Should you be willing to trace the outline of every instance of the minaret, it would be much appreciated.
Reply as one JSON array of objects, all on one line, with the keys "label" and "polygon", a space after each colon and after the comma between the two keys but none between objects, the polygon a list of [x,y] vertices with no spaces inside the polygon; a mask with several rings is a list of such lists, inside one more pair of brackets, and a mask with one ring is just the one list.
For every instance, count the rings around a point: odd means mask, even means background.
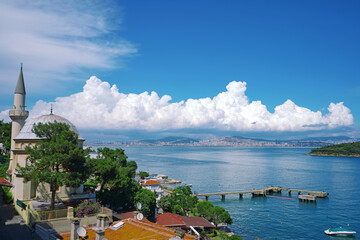
[{"label": "minaret", "polygon": [[22,67],[22,63],[19,76],[15,90],[14,99],[14,109],[9,111],[9,115],[12,120],[11,142],[10,161],[9,170],[7,171],[12,171],[12,168],[17,166],[16,165],[13,161],[14,161],[13,156],[13,151],[15,148],[15,143],[14,139],[19,133],[21,129],[24,125],[25,124],[25,120],[28,118],[29,112],[25,110],[25,96],[26,94],[24,81]]}]

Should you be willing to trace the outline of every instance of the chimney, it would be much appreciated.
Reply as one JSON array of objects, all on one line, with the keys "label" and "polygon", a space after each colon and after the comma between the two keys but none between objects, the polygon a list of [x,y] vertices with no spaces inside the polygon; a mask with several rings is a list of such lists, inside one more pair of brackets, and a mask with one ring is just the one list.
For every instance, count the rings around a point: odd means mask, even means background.
[{"label": "chimney", "polygon": [[79,218],[73,218],[69,221],[71,221],[71,235],[70,240],[78,240],[77,228],[78,229],[79,228],[80,220]]},{"label": "chimney", "polygon": [[98,214],[97,217],[97,223],[96,227],[92,228],[96,233],[96,240],[105,240],[105,231],[109,224],[109,219],[107,215],[105,214]]}]

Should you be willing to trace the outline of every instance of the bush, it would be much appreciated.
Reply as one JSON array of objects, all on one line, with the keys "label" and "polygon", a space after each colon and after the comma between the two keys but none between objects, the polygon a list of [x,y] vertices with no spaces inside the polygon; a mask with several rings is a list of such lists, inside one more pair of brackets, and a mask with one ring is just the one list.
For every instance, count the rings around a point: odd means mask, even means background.
[{"label": "bush", "polygon": [[100,204],[98,202],[94,203],[89,202],[91,201],[86,200],[82,202],[75,208],[75,216],[80,218],[90,214],[93,214],[99,212],[100,208]]},{"label": "bush", "polygon": [[228,239],[233,240],[242,240],[242,238],[238,235],[233,235]]},{"label": "bush", "polygon": [[10,193],[10,188],[8,187],[2,187],[2,189],[4,193],[3,198],[4,196],[4,201],[7,203],[11,203],[13,201],[13,197],[11,191]]}]

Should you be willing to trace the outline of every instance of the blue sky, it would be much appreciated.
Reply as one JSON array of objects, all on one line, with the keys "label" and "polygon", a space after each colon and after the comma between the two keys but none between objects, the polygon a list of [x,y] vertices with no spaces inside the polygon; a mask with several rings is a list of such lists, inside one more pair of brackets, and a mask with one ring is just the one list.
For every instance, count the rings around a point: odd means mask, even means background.
[{"label": "blue sky", "polygon": [[[216,103],[215,109],[223,109],[226,115],[216,116],[205,122],[184,117],[181,123],[171,124],[171,115],[154,120],[147,116],[136,115],[139,124],[135,126],[124,121],[117,123],[112,119],[106,129],[133,131],[146,130],[158,132],[164,130],[153,121],[160,122],[168,132],[175,131],[174,134],[188,126],[195,132],[200,128],[202,132],[221,131],[239,135],[271,131],[275,136],[287,132],[291,135],[335,135],[344,134],[358,137],[360,117],[360,27],[360,3],[356,1],[151,1],[126,1],[113,2],[91,1],[81,4],[74,2],[64,3],[58,0],[48,5],[45,0],[28,3],[24,1],[1,2],[0,49],[3,53],[0,57],[0,80],[3,87],[0,91],[1,111],[11,108],[20,62],[24,62],[24,73],[26,84],[28,109],[33,109],[34,114],[51,105],[85,132],[105,130],[95,123],[102,117],[94,117],[94,124],[78,122],[76,114],[90,116],[97,112],[85,113],[78,109],[67,111],[64,106],[73,95],[83,93],[91,76],[96,76],[100,82],[92,81],[93,85],[103,83],[116,84],[118,93],[125,94],[133,93],[139,96],[144,92],[156,92],[160,99],[164,94],[172,97],[167,103],[180,103],[189,99],[213,98],[222,92],[231,92],[225,88],[233,81],[246,82],[246,90],[239,90],[243,85],[234,87],[234,96],[245,95],[250,105],[254,100],[262,103],[249,115],[245,110],[242,116],[233,115],[234,108],[221,107]],[[286,104],[284,114],[294,115],[291,109],[301,107],[310,111],[294,110],[300,117],[285,119],[264,113],[269,120],[262,125],[258,119],[263,115],[255,115],[264,106],[270,114],[275,114],[275,107]],[[343,106],[337,105],[336,111],[331,118],[325,119],[330,103],[338,104],[342,102]],[[191,113],[194,108],[175,109],[173,117],[182,112]],[[201,103],[206,110],[204,116],[214,109],[212,103]],[[235,124],[245,118],[243,125],[256,124],[263,126],[245,128]],[[302,126],[320,124],[330,126],[307,129]],[[291,121],[300,123],[283,128],[277,126]],[[107,111],[115,120],[119,117],[111,110]],[[115,108],[108,98],[105,105]],[[138,96],[137,101],[148,101]],[[305,114],[307,119],[299,119]],[[317,111],[323,115],[318,117]]]}]

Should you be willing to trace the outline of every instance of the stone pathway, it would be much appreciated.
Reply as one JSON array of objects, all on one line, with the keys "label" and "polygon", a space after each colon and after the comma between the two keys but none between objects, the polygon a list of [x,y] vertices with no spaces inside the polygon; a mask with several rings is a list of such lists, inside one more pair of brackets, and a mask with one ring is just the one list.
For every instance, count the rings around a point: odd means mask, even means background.
[{"label": "stone pathway", "polygon": [[23,220],[18,214],[12,205],[8,204],[5,203],[3,199],[3,192],[1,188],[0,191],[0,239],[3,240],[26,240],[30,240],[34,239],[30,230]]}]

